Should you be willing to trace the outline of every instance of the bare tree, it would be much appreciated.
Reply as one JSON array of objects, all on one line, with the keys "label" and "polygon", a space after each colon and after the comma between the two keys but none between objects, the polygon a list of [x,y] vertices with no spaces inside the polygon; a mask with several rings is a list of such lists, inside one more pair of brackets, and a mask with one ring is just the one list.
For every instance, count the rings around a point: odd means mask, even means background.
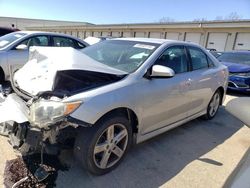
[{"label": "bare tree", "polygon": [[223,20],[223,16],[216,16],[215,20]]},{"label": "bare tree", "polygon": [[224,20],[238,20],[242,19],[242,16],[240,15],[236,12],[232,12],[224,18],[226,19]]},{"label": "bare tree", "polygon": [[205,18],[197,18],[192,21],[197,22],[203,22],[208,20]]},{"label": "bare tree", "polygon": [[161,23],[166,23],[175,22],[175,20],[173,18],[169,17],[163,17],[161,18],[160,18],[158,22]]}]

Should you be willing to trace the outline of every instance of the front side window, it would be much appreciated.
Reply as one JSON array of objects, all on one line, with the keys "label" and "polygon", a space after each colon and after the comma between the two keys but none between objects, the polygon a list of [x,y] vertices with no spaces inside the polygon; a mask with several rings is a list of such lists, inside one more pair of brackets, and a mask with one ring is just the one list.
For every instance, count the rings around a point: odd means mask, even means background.
[{"label": "front side window", "polygon": [[159,45],[159,44],[143,42],[132,41],[120,40],[107,40],[95,44],[81,50],[82,52],[94,60],[109,66],[116,69],[124,71],[128,73],[132,73],[133,72],[141,66],[150,55],[156,50]]},{"label": "front side window", "polygon": [[188,71],[188,63],[185,51],[183,46],[174,46],[176,47],[171,47],[166,50],[157,60],[155,64],[157,65],[161,65],[166,66],[174,70],[175,74],[186,72]]},{"label": "front side window", "polygon": [[32,46],[48,46],[49,44],[49,40],[47,36],[34,36],[36,37],[32,37],[28,39],[27,39],[20,43],[20,44],[24,44],[27,45],[28,48]]},{"label": "front side window", "polygon": [[192,66],[193,70],[203,69],[204,68],[208,68],[208,62],[206,54],[199,49],[194,47],[188,47],[191,58]]}]

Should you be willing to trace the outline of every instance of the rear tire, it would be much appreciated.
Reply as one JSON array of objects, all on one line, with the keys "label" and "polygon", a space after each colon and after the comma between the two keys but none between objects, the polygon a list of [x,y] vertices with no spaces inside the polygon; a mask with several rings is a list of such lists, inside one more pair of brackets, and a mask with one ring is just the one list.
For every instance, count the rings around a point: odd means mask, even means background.
[{"label": "rear tire", "polygon": [[222,96],[221,92],[218,89],[214,94],[210,101],[208,105],[206,114],[203,117],[202,115],[203,119],[209,120],[214,118],[217,113],[221,102]]},{"label": "rear tire", "polygon": [[77,136],[75,141],[74,150],[74,154],[77,160],[81,163],[83,167],[91,173],[95,175],[101,175],[109,172],[116,168],[122,160],[130,147],[132,142],[132,129],[128,119],[122,116],[109,116],[97,122],[93,127],[87,128],[80,128]]}]

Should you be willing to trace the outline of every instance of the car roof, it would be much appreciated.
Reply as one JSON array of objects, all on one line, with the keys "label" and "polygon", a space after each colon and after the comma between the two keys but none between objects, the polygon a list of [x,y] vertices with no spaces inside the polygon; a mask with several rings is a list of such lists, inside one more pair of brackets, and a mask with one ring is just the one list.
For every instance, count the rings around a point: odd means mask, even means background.
[{"label": "car roof", "polygon": [[166,44],[177,43],[181,45],[184,44],[182,45],[186,44],[190,44],[194,46],[197,46],[201,47],[198,44],[190,42],[185,41],[173,40],[166,39],[150,38],[115,38],[110,40],[117,40],[132,41],[143,42],[158,44],[163,45],[161,44]]},{"label": "car roof", "polygon": [[50,34],[61,36],[69,37],[80,40],[80,39],[77,38],[73,36],[61,33],[52,32],[38,31],[16,31],[18,32],[14,32],[18,34],[19,33],[24,33],[29,35],[32,34],[45,34],[52,35]]}]

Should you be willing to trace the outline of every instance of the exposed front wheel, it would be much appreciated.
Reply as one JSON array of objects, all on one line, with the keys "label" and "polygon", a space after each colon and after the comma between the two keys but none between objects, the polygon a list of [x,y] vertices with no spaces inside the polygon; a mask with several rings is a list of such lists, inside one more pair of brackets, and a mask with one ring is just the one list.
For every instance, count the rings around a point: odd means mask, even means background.
[{"label": "exposed front wheel", "polygon": [[208,105],[207,110],[206,116],[205,114],[204,117],[206,119],[210,119],[214,118],[218,110],[220,104],[221,98],[222,96],[220,91],[218,89],[214,94]]},{"label": "exposed front wheel", "polygon": [[120,163],[127,151],[131,144],[132,136],[132,130],[128,120],[124,117],[109,117],[98,123],[94,127],[90,128],[85,128],[78,130],[80,131],[76,139],[75,143],[74,152],[76,157],[81,163],[85,169],[92,173],[97,175],[101,175],[106,173],[112,170]]}]

